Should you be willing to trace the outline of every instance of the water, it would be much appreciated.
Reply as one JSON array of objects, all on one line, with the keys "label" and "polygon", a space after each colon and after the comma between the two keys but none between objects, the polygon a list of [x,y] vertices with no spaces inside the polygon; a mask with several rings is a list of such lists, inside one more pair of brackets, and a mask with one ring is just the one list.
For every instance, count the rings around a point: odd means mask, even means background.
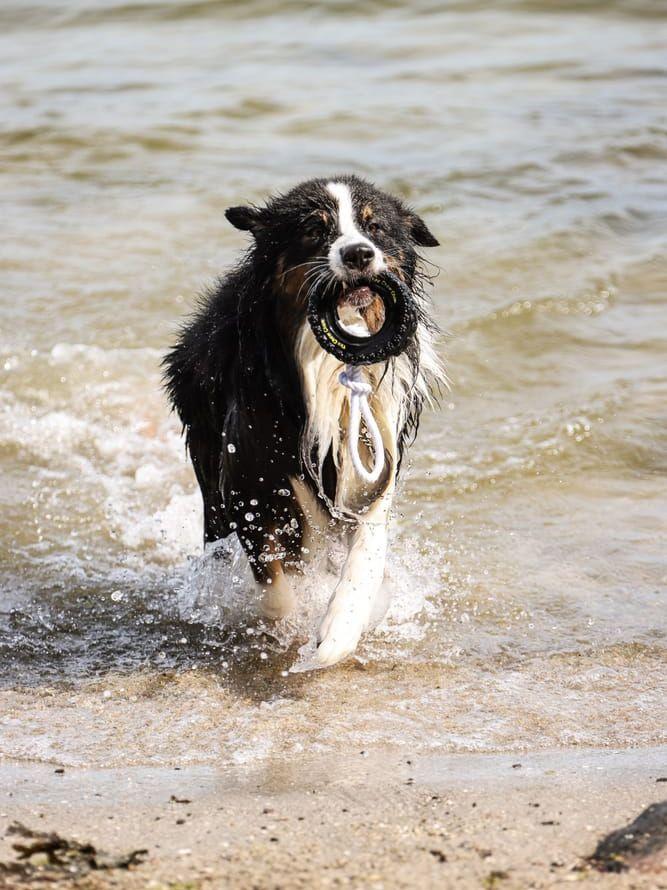
[{"label": "water", "polygon": [[[0,753],[75,763],[249,761],[273,754],[397,745],[426,750],[497,750],[579,744],[629,746],[656,743],[664,734],[667,445],[667,220],[666,17],[662,4],[645,0],[577,4],[433,2],[181,2],[9,3],[0,10],[2,188],[5,225],[0,251],[0,458],[1,462]],[[245,242],[224,220],[224,207],[262,198],[305,177],[353,170],[402,195],[423,214],[442,245],[429,256],[441,269],[433,294],[452,386],[438,413],[426,414],[396,506],[387,592],[393,594],[389,615],[361,646],[360,661],[319,674],[288,674],[327,594],[316,581],[297,622],[272,629],[258,622],[245,589],[242,559],[227,567],[200,556],[199,499],[175,421],[160,390],[159,360],[198,290],[232,262]]]}]

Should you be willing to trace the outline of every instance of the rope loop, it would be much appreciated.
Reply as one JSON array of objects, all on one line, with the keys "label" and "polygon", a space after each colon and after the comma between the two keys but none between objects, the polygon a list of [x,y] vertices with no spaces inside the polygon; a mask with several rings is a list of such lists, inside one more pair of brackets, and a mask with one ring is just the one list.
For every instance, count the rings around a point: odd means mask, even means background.
[{"label": "rope loop", "polygon": [[[379,479],[385,464],[384,446],[381,434],[368,402],[368,397],[372,392],[372,386],[363,379],[360,366],[347,364],[339,376],[340,383],[348,389],[350,394],[350,423],[348,447],[353,465],[358,475],[368,483],[374,483]],[[362,415],[365,422],[366,428],[372,440],[374,459],[373,466],[370,471],[364,467],[359,452],[360,422]]]}]

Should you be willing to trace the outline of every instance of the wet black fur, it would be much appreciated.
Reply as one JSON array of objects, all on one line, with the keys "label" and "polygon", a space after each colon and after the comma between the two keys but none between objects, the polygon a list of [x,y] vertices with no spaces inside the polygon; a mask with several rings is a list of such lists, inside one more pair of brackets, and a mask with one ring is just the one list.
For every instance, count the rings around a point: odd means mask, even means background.
[{"label": "wet black fur", "polygon": [[[355,209],[371,204],[376,213],[365,227],[366,235],[390,255],[399,256],[401,273],[418,297],[421,293],[415,246],[438,244],[421,219],[398,200],[357,177],[312,180],[270,200],[265,207],[233,207],[225,213],[235,227],[251,232],[255,241],[240,263],[205,294],[193,318],[183,327],[177,343],[164,360],[166,389],[186,431],[186,442],[203,496],[205,541],[213,542],[235,532],[248,554],[257,580],[265,580],[266,573],[259,555],[266,549],[269,534],[276,534],[289,560],[299,562],[304,519],[291,488],[289,477],[302,477],[319,494],[314,468],[302,464],[300,440],[306,417],[294,351],[295,336],[306,316],[307,284],[300,295],[284,293],[277,273],[326,254],[337,233],[335,229],[335,201],[325,187],[329,181],[345,182],[351,189]],[[405,427],[399,434],[400,453],[418,424],[422,401],[415,397]],[[331,454],[327,456],[323,484],[328,499],[334,498],[337,477]],[[420,347],[416,340],[410,346],[410,357],[416,374]],[[329,210],[330,221],[327,229],[321,218],[321,210]]]}]

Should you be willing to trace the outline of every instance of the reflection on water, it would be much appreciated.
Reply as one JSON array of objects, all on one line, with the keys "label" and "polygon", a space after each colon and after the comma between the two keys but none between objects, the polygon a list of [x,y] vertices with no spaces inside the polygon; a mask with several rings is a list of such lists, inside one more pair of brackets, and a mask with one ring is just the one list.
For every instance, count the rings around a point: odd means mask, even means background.
[{"label": "reflection on water", "polygon": [[[0,253],[0,447],[1,451],[0,752],[93,761],[142,759],[249,757],[307,744],[325,750],[345,739],[456,750],[581,743],[625,745],[654,742],[663,721],[665,559],[667,217],[664,5],[650,0],[553,4],[528,0],[487,5],[470,2],[188,2],[10,3],[0,9],[2,189],[12,207]],[[198,290],[230,263],[245,243],[224,221],[224,207],[262,198],[305,177],[350,170],[401,194],[424,215],[443,245],[428,257],[441,268],[433,293],[453,387],[438,413],[426,415],[396,509],[387,589],[391,612],[361,647],[361,661],[317,676],[286,674],[327,595],[326,585],[312,583],[297,621],[273,628],[260,624],[247,597],[242,559],[201,559],[199,501],[177,426],[160,391],[159,359]],[[113,733],[106,724],[109,707],[118,719]]]}]

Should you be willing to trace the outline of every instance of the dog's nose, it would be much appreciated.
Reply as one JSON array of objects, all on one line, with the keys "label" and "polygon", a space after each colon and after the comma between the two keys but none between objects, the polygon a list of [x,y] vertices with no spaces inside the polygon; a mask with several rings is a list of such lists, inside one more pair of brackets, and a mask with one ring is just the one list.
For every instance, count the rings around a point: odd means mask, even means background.
[{"label": "dog's nose", "polygon": [[373,259],[375,254],[374,249],[370,245],[360,242],[345,246],[341,251],[341,257],[343,264],[349,268],[361,271],[367,267]]}]

